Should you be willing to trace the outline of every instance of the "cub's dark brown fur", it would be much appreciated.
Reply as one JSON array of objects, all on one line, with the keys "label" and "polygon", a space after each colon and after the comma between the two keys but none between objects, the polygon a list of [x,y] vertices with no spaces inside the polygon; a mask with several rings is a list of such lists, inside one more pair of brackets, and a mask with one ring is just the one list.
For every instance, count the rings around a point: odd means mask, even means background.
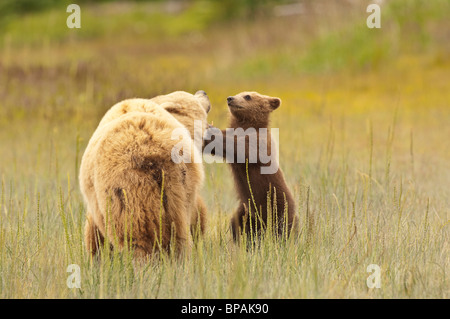
[{"label": "cub's dark brown fur", "polygon": [[[213,140],[205,140],[205,146],[213,142],[217,136],[222,136],[223,156],[230,164],[239,198],[240,204],[233,217],[231,224],[235,241],[243,231],[248,235],[252,233],[258,235],[271,224],[275,234],[282,235],[285,230],[297,232],[298,227],[298,218],[295,213],[295,201],[286,183],[281,169],[278,164],[272,162],[276,157],[272,155],[269,162],[260,152],[261,147],[265,150],[262,154],[273,155],[276,150],[272,147],[269,125],[269,117],[271,112],[279,107],[281,103],[281,99],[259,94],[255,92],[244,92],[234,96],[230,96],[227,100],[231,115],[230,128],[234,129],[234,133],[229,130],[224,130],[218,135],[210,130],[219,130],[211,127],[208,133]],[[240,158],[237,145],[245,145],[245,158]],[[267,170],[272,164],[277,167],[269,174],[264,174],[260,171],[264,166]],[[234,143],[233,153],[227,149],[227,142]],[[241,129],[239,134],[235,129]]]}]

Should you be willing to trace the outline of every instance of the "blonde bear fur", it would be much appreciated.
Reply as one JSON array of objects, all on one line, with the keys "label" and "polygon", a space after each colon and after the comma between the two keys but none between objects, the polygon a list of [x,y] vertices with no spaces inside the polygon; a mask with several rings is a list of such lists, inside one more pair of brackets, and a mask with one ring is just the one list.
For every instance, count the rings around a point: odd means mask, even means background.
[{"label": "blonde bear fur", "polygon": [[[175,163],[171,157],[172,150],[176,145],[184,150],[192,150],[190,156],[198,156],[201,151],[193,145],[194,131],[194,119],[202,122],[201,135],[207,126],[206,117],[211,105],[205,91],[199,91],[194,95],[184,92],[176,92],[151,99],[129,99],[116,104],[105,114],[89,142],[82,159],[79,178],[81,191],[87,205],[87,219],[85,227],[85,243],[89,252],[94,256],[106,240],[109,247],[122,250],[128,242],[133,248],[136,256],[145,256],[160,250],[168,250],[172,244],[178,253],[190,248],[192,241],[190,230],[204,232],[206,220],[206,208],[199,194],[204,176],[202,163]],[[183,131],[181,140],[172,138],[172,133],[176,129]]]}]

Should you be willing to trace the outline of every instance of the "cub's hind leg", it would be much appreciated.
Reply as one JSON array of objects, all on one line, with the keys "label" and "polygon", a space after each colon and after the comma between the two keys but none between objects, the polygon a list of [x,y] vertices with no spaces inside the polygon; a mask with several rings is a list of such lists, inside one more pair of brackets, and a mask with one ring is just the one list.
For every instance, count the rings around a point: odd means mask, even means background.
[{"label": "cub's hind leg", "polygon": [[238,241],[243,232],[243,231],[246,232],[246,229],[244,230],[244,227],[247,228],[246,222],[247,212],[245,205],[241,205],[235,212],[231,220],[231,227],[234,241]]}]

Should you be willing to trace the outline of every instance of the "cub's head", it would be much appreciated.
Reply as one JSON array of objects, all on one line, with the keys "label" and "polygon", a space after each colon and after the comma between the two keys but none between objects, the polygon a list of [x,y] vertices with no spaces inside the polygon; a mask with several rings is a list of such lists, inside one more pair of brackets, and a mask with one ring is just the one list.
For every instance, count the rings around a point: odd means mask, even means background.
[{"label": "cub's head", "polygon": [[242,121],[253,121],[257,122],[262,121],[267,121],[270,113],[276,109],[281,105],[281,100],[276,97],[272,97],[260,94],[256,92],[243,92],[233,96],[229,96],[227,99],[227,103],[229,107],[231,113],[237,120]]}]

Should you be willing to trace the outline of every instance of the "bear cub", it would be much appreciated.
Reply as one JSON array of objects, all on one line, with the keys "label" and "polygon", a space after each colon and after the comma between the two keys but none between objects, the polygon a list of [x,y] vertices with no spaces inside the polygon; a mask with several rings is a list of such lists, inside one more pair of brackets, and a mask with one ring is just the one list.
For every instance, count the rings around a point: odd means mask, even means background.
[{"label": "bear cub", "polygon": [[[238,239],[241,233],[258,237],[270,226],[275,235],[287,235],[298,231],[298,218],[295,213],[295,202],[292,194],[286,183],[283,173],[275,159],[275,149],[269,127],[269,118],[271,113],[281,105],[281,99],[264,95],[254,92],[243,92],[227,98],[227,102],[230,112],[230,129],[220,131],[211,125],[205,135],[205,148],[212,143],[221,147],[222,155],[215,146],[211,151],[212,155],[221,155],[230,165],[240,203],[232,218],[231,224],[234,241]],[[270,156],[270,162],[263,158],[263,154]],[[275,170],[266,170],[275,164]],[[232,149],[228,145],[235,145]]]}]

